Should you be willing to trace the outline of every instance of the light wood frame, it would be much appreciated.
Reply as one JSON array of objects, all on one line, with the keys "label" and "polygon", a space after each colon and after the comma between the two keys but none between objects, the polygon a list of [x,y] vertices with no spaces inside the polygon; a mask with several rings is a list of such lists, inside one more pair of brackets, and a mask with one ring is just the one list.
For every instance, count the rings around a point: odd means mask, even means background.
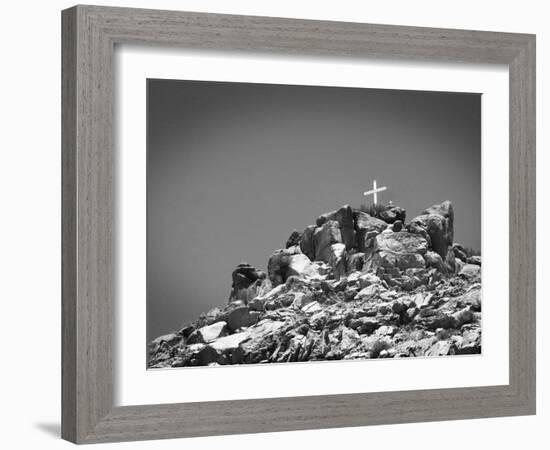
[{"label": "light wood frame", "polygon": [[[535,39],[533,35],[320,21],[88,6],[76,6],[62,12],[62,234],[62,438],[78,443],[85,443],[262,432],[534,414],[535,408]],[[510,201],[509,356],[509,384],[498,386],[244,400],[113,407],[113,254],[113,55],[115,43],[134,43],[204,49],[254,51],[356,57],[377,57],[509,65]]]}]

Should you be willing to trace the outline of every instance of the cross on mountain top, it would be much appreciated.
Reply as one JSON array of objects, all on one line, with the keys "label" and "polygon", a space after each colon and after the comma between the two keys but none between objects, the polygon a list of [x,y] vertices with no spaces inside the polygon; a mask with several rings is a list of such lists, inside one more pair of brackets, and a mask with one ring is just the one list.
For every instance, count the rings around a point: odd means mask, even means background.
[{"label": "cross on mountain top", "polygon": [[380,192],[384,191],[388,188],[385,186],[378,188],[377,187],[377,182],[375,179],[373,182],[373,189],[369,191],[364,192],[364,196],[373,195],[373,204],[377,205],[377,193]]}]

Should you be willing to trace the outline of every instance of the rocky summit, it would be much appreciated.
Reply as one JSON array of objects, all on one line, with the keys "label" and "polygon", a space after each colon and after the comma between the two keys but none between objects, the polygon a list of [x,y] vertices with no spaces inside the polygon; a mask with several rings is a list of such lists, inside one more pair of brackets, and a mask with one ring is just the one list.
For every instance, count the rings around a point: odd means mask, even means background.
[{"label": "rocky summit", "polygon": [[232,286],[227,304],[209,311],[175,333],[158,337],[149,344],[149,368],[333,360],[473,354],[481,353],[481,257],[454,241],[454,214],[451,202],[447,201],[427,208],[407,223],[404,208],[391,205],[369,209],[371,213],[345,206],[320,216],[304,230],[291,232],[284,248],[275,251],[268,259],[266,272],[246,263],[238,264],[232,274]]}]

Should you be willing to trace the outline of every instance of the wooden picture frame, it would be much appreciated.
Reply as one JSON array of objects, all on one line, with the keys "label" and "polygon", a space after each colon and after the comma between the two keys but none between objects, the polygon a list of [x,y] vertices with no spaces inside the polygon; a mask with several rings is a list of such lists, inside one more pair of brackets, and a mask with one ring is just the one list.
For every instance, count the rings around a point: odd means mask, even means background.
[{"label": "wooden picture frame", "polygon": [[[248,433],[534,414],[535,408],[535,35],[272,18],[89,6],[76,6],[62,12],[62,234],[62,438],[77,443],[87,443]],[[112,254],[113,234],[113,56],[115,44],[132,43],[200,49],[235,50],[357,57],[377,57],[431,61],[447,61],[507,65],[509,69],[509,144],[510,277],[509,287],[509,384],[496,386],[243,400],[114,407],[112,362],[114,266]]]}]

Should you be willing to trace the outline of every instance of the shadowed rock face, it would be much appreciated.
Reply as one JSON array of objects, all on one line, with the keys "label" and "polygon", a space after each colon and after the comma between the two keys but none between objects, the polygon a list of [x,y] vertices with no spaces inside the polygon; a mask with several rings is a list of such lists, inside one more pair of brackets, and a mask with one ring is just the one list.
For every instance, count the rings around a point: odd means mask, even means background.
[{"label": "shadowed rock face", "polygon": [[238,300],[246,300],[251,297],[255,296],[257,283],[260,280],[265,278],[265,272],[256,270],[253,266],[245,262],[242,262],[236,267],[232,274],[232,286],[229,301]]},{"label": "shadowed rock face", "polygon": [[447,355],[481,353],[481,256],[468,256],[463,246],[453,242],[454,211],[449,201],[427,209],[406,224],[404,209],[393,205],[385,209],[384,220],[346,206],[322,215],[302,232],[293,230],[283,249],[276,250],[268,259],[267,274],[246,263],[239,264],[232,273],[231,291],[228,304],[210,311],[176,332],[157,338],[149,344],[149,368],[208,365],[423,356],[433,357]]},{"label": "shadowed rock face", "polygon": [[341,236],[341,241],[345,246],[348,251],[355,246],[355,227],[353,210],[348,204],[339,209],[322,215],[316,221],[318,227],[320,227],[328,221],[336,221],[340,230]]},{"label": "shadowed rock face", "polygon": [[454,213],[452,205],[450,201],[446,201],[438,205],[434,205],[423,211],[421,215],[414,218],[408,228],[410,232],[429,236],[430,244],[431,248],[445,260],[448,252],[452,250],[454,234]]}]

